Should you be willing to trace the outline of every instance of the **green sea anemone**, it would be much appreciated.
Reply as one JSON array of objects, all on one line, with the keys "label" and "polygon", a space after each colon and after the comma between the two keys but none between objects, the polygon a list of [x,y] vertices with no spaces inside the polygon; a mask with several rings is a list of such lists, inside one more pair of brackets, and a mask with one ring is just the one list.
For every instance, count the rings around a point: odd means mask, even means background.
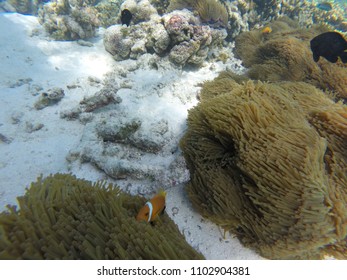
[{"label": "green sea anemone", "polygon": [[163,214],[154,225],[147,223],[138,222],[135,218],[139,209],[144,205],[145,199],[138,196],[131,196],[121,191],[118,187],[102,182],[92,183],[67,174],[55,174],[44,179],[41,177],[28,188],[24,196],[18,197],[19,209],[14,206],[8,206],[8,211],[0,213],[0,259],[202,259],[203,257],[187,244],[177,227],[167,215]]},{"label": "green sea anemone", "polygon": [[226,7],[218,0],[171,0],[167,11],[172,11],[174,10],[187,8],[196,11],[199,15],[202,21],[211,25],[217,25],[224,27],[228,27],[228,13]]}]

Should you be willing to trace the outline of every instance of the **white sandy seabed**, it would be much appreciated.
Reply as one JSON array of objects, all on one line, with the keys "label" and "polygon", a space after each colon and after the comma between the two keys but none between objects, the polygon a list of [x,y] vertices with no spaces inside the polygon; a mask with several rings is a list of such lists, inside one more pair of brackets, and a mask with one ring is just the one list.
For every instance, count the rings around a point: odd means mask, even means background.
[{"label": "white sandy seabed", "polygon": [[[79,143],[85,125],[77,121],[69,121],[60,118],[60,111],[77,106],[84,97],[94,93],[99,89],[88,82],[88,77],[102,79],[116,64],[129,62],[116,62],[104,49],[102,39],[103,30],[99,30],[98,35],[92,41],[94,45],[87,47],[74,42],[51,41],[44,33],[36,17],[2,13],[0,19],[0,135],[7,137],[0,142],[0,210],[4,211],[6,204],[16,204],[16,197],[24,194],[25,188],[41,174],[45,176],[59,172],[70,172],[78,177],[93,181],[104,179],[115,182],[90,164],[68,165],[66,157],[70,150]],[[167,190],[167,213],[176,223],[188,242],[208,259],[261,259],[256,253],[242,246],[235,237],[228,235],[224,238],[222,230],[212,223],[202,218],[191,206],[186,196],[182,184]],[[228,65],[215,63],[205,65],[197,71],[171,71],[170,80],[176,80],[177,89],[192,93],[200,91],[197,84],[213,78]],[[183,103],[178,101],[176,96],[166,96],[165,102],[158,105],[148,102],[148,108],[141,108],[149,111],[153,110],[153,106],[164,106],[166,117],[172,117],[171,122],[177,122],[183,133],[188,109],[198,103],[195,97]],[[37,99],[36,88],[48,89],[53,87],[62,87],[65,91],[65,96],[58,104],[37,111],[33,106]],[[165,81],[164,73],[152,73],[148,75],[144,69],[136,69],[131,76],[132,81],[144,91],[155,75]],[[131,111],[131,104],[139,104],[131,100],[135,95],[120,96]],[[78,83],[80,88],[69,91],[65,85]],[[240,62],[233,60],[233,64],[240,68]],[[41,129],[34,128],[43,124]]]}]

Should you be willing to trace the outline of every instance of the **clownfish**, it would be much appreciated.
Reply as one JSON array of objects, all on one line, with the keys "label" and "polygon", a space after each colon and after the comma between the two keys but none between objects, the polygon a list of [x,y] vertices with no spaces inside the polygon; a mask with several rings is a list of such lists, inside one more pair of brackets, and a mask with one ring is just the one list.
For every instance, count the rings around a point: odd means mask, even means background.
[{"label": "clownfish", "polygon": [[268,26],[264,28],[263,28],[261,32],[263,34],[268,34],[272,32],[272,28]]},{"label": "clownfish", "polygon": [[151,199],[152,200],[147,201],[145,205],[141,208],[136,218],[137,221],[142,221],[151,222],[155,220],[158,216],[161,212],[162,213],[165,208],[165,203],[166,193],[165,191],[161,191],[156,195]]}]

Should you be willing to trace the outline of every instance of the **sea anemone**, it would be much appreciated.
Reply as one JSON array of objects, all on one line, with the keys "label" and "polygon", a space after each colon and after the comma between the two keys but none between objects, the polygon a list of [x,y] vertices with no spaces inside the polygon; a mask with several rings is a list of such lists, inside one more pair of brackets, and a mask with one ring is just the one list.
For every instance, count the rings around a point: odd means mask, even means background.
[{"label": "sea anemone", "polygon": [[237,235],[244,244],[257,250],[262,256],[272,259],[314,259],[332,255],[337,258],[346,258],[347,222],[347,155],[346,151],[347,135],[347,107],[341,103],[335,103],[320,90],[311,85],[301,82],[261,83],[253,81],[227,73],[223,73],[213,81],[205,83],[201,92],[199,105],[189,111],[187,131],[180,144],[190,172],[191,180],[187,187],[189,197],[194,207],[204,216]]},{"label": "sea anemone", "polygon": [[121,191],[118,187],[102,182],[92,183],[67,174],[55,174],[44,179],[41,177],[27,189],[26,194],[18,198],[19,204],[19,210],[14,206],[8,206],[8,211],[0,213],[0,259],[202,259],[203,257],[187,244],[177,227],[165,213],[153,225],[136,221],[135,217],[140,208],[144,205],[145,199],[138,196],[131,196]]},{"label": "sea anemone", "polygon": [[212,26],[218,27],[219,26],[224,27],[228,27],[228,13],[226,7],[218,0],[172,0],[168,8],[168,11],[172,11],[174,10],[187,8],[196,11],[199,15],[202,21]]}]

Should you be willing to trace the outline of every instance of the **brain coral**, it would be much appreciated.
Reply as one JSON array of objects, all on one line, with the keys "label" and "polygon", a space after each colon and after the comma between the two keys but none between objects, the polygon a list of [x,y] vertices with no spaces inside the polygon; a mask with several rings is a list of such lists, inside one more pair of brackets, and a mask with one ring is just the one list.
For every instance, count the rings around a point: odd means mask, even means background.
[{"label": "brain coral", "polygon": [[273,259],[308,259],[322,258],[326,255],[332,255],[338,258],[347,258],[346,244],[347,236],[347,107],[326,97],[323,92],[308,84],[300,82],[286,82],[270,84],[250,81],[236,82],[229,73],[224,73],[211,82],[206,82],[201,93],[201,101],[198,106],[189,111],[188,129],[180,143],[191,174],[191,180],[187,187],[189,196],[193,204],[200,213],[238,236],[243,243],[254,248],[265,257]]},{"label": "brain coral", "polygon": [[117,187],[100,182],[93,184],[66,174],[57,174],[44,179],[39,178],[37,182],[33,183],[24,196],[18,198],[20,210],[17,210],[15,206],[8,206],[9,211],[0,213],[0,259],[202,259],[203,257],[188,245],[176,226],[165,213],[154,225],[135,221],[135,216],[144,203],[144,198],[131,196],[121,191]]},{"label": "brain coral", "polygon": [[336,92],[339,97],[347,98],[347,66],[340,63],[331,63],[322,58],[316,63],[313,59],[310,47],[310,40],[319,34],[327,31],[326,27],[315,27],[308,29],[300,29],[296,23],[286,18],[283,18],[270,24],[272,32],[268,34],[262,34],[261,29],[242,33],[236,38],[235,47],[236,54],[242,59],[245,66],[249,68],[248,76],[252,79],[258,79],[264,81],[304,81],[322,89]]},{"label": "brain coral", "polygon": [[217,25],[224,27],[228,27],[228,13],[226,7],[218,0],[171,0],[167,11],[172,11],[178,9],[183,9],[185,8],[195,10],[199,15],[202,21],[212,25]]}]

